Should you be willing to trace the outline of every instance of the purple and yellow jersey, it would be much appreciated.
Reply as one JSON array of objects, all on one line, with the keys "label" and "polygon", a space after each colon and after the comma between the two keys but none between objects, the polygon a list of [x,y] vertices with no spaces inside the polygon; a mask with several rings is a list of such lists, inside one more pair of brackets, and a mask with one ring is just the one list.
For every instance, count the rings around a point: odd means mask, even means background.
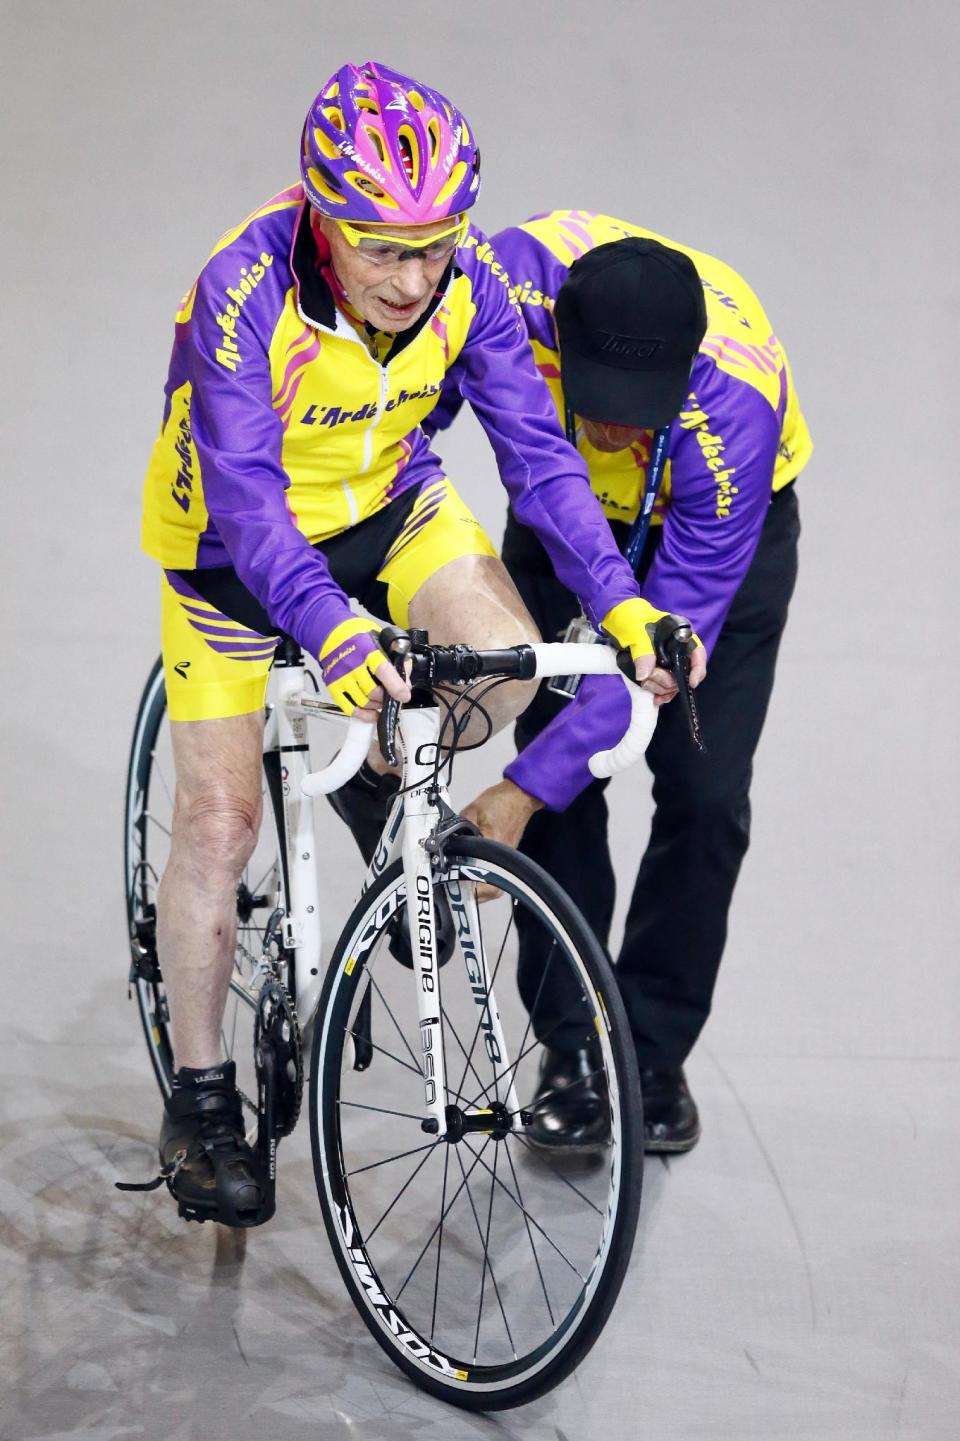
[{"label": "purple and yellow jersey", "polygon": [[[712,649],[730,604],[752,558],[771,493],[795,479],[811,455],[812,441],[796,397],[787,359],[756,296],[740,276],[719,260],[627,222],[581,210],[559,210],[497,233],[492,242],[512,281],[511,294],[520,305],[537,368],[546,380],[559,413],[563,414],[559,354],[553,318],[554,301],[571,265],[591,248],[629,236],[650,237],[692,258],[704,286],[708,328],[693,368],[687,402],[671,428],[666,466],[652,523],[667,525],[644,586],[644,597],[655,607],[689,617],[708,651]],[[594,449],[578,429],[577,446],[587,464],[592,486],[608,518],[629,523],[637,516],[646,481],[652,433],[627,449],[610,455]],[[448,390],[433,423],[443,424],[459,402]]]},{"label": "purple and yellow jersey", "polygon": [[351,527],[438,471],[421,424],[435,406],[447,371],[456,362],[462,390],[489,435],[515,514],[538,534],[561,578],[597,621],[618,602],[638,593],[634,579],[614,546],[579,456],[566,444],[546,389],[536,372],[506,278],[487,240],[472,228],[420,323],[397,336],[388,349],[366,340],[337,307],[320,271],[302,190],[299,184],[273,198],[222,238],[178,311],[163,422],[145,481],[143,547],[168,570],[232,565],[276,625],[316,656],[328,634],[352,612],[313,544]]}]

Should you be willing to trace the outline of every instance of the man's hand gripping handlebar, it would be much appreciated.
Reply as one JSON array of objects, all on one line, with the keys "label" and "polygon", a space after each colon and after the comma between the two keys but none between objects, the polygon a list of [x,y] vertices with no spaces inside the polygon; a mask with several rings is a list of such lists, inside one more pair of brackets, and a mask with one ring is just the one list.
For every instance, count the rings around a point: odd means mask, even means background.
[{"label": "man's hand gripping handlebar", "polygon": [[[693,687],[690,682],[692,656],[697,646],[690,622],[682,617],[668,613],[661,617],[653,631],[653,643],[657,666],[668,672],[676,684],[680,702],[686,718],[691,740],[698,751],[702,752],[704,747]],[[634,668],[629,649],[618,651],[618,664],[625,675],[632,676]]]}]

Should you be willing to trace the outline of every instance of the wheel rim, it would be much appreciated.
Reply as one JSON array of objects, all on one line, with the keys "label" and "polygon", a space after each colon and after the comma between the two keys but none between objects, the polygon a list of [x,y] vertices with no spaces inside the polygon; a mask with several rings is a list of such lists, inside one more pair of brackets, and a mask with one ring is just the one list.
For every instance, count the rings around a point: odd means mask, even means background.
[{"label": "wheel rim", "polygon": [[[614,1237],[633,1226],[622,1213],[624,1116],[610,1033],[602,1022],[597,1043],[609,1097],[610,1138],[606,1144],[578,1157],[540,1150],[517,1128],[498,1138],[477,1133],[454,1144],[422,1134],[423,1100],[412,978],[390,955],[385,932],[364,955],[366,917],[347,936],[337,1003],[328,1007],[320,1046],[324,1075],[315,1134],[323,1138],[321,1192],[329,1207],[342,1264],[362,1312],[387,1349],[441,1383],[469,1390],[513,1386],[540,1373],[575,1342],[600,1288],[611,1283],[608,1264]],[[477,997],[467,981],[460,944],[440,973],[449,1100],[467,1109],[504,1104],[505,1083],[513,1073],[521,1110],[534,1098],[542,1046],[551,1035],[523,1005],[516,983],[516,915],[521,906],[530,917],[541,904],[533,891],[489,862],[470,861],[451,872],[453,883],[471,885],[487,877],[500,881],[507,893],[480,908],[484,946],[513,1072],[478,1045]],[[606,1014],[591,979],[577,967],[569,933],[553,918],[552,965],[576,971],[591,1021]],[[373,1060],[368,1070],[353,1070],[358,1009],[367,994],[373,1009]],[[402,880],[393,894],[395,907],[402,904]],[[382,892],[372,907],[386,905]]]}]

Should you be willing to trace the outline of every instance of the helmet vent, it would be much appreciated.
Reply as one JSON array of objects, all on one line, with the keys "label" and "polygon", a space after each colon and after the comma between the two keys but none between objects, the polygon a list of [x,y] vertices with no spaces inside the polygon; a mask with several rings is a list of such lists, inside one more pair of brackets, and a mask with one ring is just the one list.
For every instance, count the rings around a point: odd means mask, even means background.
[{"label": "helmet vent", "polygon": [[335,160],[339,158],[341,154],[340,147],[318,127],[314,127],[313,134],[315,145],[322,155],[329,159]]},{"label": "helmet vent", "polygon": [[319,161],[308,168],[308,176],[311,184],[318,195],[328,202],[335,205],[343,205],[347,203],[338,180]]},{"label": "helmet vent", "polygon": [[389,195],[368,176],[358,171],[349,171],[344,178],[355,190],[368,196],[380,205],[395,210],[399,208],[393,197]]},{"label": "helmet vent", "polygon": [[415,142],[415,138],[410,130],[405,127],[398,130],[397,143],[406,177],[412,186],[416,187],[419,178],[418,171],[418,149]]},{"label": "helmet vent", "polygon": [[375,127],[368,125],[363,127],[365,134],[375,150],[381,163],[388,163],[387,160],[386,150],[382,136]]},{"label": "helmet vent", "polygon": [[442,205],[452,198],[463,181],[467,173],[467,165],[462,161],[458,161],[454,166],[446,183],[437,197],[437,204]]}]

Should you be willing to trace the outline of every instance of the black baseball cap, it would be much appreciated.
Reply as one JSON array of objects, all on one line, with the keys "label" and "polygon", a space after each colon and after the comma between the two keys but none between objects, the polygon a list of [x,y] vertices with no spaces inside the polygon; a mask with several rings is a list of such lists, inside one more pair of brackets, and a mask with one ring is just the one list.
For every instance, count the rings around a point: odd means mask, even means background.
[{"label": "black baseball cap", "polygon": [[688,395],[690,372],[708,324],[703,289],[696,267],[688,256],[649,238],[629,237],[596,247],[574,263],[557,296],[555,310],[564,397],[577,415],[600,422],[653,429],[671,424]]}]

